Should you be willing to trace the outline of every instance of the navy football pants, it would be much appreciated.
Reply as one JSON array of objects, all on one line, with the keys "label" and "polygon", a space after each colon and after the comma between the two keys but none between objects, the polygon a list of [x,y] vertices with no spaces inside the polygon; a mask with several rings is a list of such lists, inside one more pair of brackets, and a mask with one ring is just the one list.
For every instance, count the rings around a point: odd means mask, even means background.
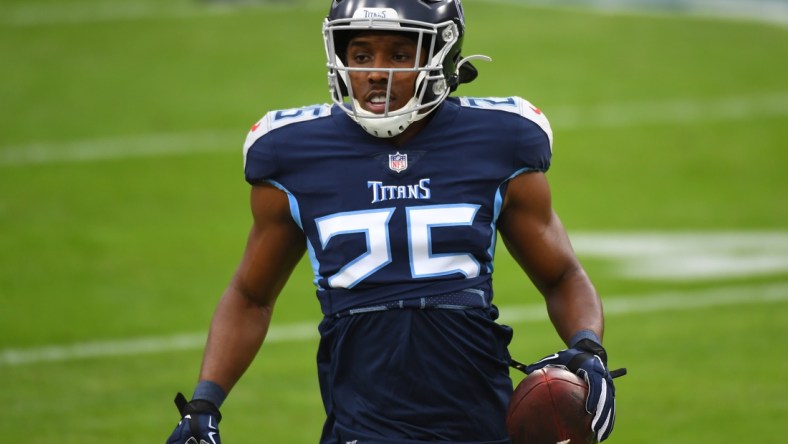
[{"label": "navy football pants", "polygon": [[505,422],[506,409],[513,389],[508,366],[509,356],[507,348],[512,336],[511,328],[494,323],[498,311],[494,307],[473,309],[397,309],[325,319],[320,324],[321,341],[318,353],[318,370],[322,395],[327,417],[320,444],[421,443],[451,443],[508,444]]}]

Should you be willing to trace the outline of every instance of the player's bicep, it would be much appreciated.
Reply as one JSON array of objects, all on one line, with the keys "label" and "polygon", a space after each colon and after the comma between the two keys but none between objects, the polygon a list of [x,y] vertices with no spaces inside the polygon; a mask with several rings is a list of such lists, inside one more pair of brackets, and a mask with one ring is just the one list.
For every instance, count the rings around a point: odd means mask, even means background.
[{"label": "player's bicep", "polygon": [[236,290],[249,299],[260,305],[272,305],[298,262],[305,252],[305,243],[303,233],[291,217],[287,195],[282,191],[269,185],[255,185],[251,192],[251,206],[254,220],[243,256],[232,283]]},{"label": "player's bicep", "polygon": [[503,241],[510,253],[526,272],[537,287],[544,293],[549,292],[550,288],[558,284],[567,273],[579,266],[563,226],[552,207],[551,194],[545,175],[539,171],[523,174],[511,180],[508,185],[503,207],[498,225]]}]

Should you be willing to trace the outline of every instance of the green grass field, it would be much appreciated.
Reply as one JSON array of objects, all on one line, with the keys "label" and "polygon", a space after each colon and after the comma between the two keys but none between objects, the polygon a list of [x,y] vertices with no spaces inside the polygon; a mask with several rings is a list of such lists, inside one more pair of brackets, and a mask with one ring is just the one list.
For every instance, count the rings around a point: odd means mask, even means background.
[{"label": "green grass field", "polygon": [[[202,342],[215,303],[239,260],[249,225],[248,186],[243,180],[241,147],[249,126],[268,110],[328,101],[320,27],[328,2],[308,0],[229,5],[182,0],[4,0],[0,5],[0,406],[0,432],[7,443],[163,443],[178,419],[172,400],[176,391],[190,392],[198,374]],[[782,443],[779,426],[788,418],[788,359],[785,353],[788,319],[788,27],[755,22],[670,16],[610,14],[528,7],[512,2],[465,1],[468,29],[464,52],[491,55],[493,64],[478,63],[480,79],[459,92],[476,96],[521,95],[541,107],[550,118],[555,133],[554,164],[549,174],[556,207],[608,307],[606,342],[613,366],[627,366],[631,374],[618,381],[618,422],[610,443]],[[225,443],[315,443],[324,418],[315,375],[316,325],[320,317],[307,263],[302,263],[279,300],[271,339],[223,407],[222,435]],[[562,346],[541,310],[540,297],[500,247],[496,275],[496,298],[504,320],[516,329],[511,351],[519,360],[534,360]]]}]

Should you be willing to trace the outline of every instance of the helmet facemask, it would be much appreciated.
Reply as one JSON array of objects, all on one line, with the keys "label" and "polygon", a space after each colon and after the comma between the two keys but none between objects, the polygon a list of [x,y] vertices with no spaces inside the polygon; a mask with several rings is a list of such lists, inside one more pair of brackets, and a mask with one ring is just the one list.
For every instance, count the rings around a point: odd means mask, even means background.
[{"label": "helmet facemask", "polygon": [[[329,87],[333,102],[371,134],[377,137],[388,138],[396,136],[405,131],[410,124],[425,117],[441,103],[458,84],[458,66],[455,59],[459,58],[462,36],[456,24],[452,20],[436,24],[420,21],[399,19],[395,10],[385,9],[387,18],[371,17],[358,17],[329,20],[324,21],[323,31],[327,60]],[[345,53],[349,40],[357,34],[370,31],[397,32],[407,33],[415,39],[417,46],[416,64],[411,68],[363,68],[347,67]],[[383,71],[387,73],[385,110],[381,113],[366,111],[354,96],[350,79],[351,72]],[[389,109],[392,84],[395,74],[402,72],[417,73],[414,95],[405,105],[395,110]],[[425,63],[420,64],[422,53],[426,53]]]}]

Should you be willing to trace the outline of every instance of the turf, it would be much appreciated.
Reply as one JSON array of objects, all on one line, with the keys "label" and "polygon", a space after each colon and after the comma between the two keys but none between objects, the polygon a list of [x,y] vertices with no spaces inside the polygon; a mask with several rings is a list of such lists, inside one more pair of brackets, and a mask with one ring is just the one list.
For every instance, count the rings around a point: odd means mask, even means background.
[{"label": "turf", "polygon": [[[4,0],[0,9],[0,303],[0,425],[8,442],[112,443],[163,442],[178,418],[171,400],[177,390],[190,391],[196,378],[201,354],[195,346],[173,351],[11,364],[7,353],[45,347],[205,332],[215,303],[238,261],[249,225],[248,186],[243,182],[241,148],[247,129],[267,110],[328,101],[320,27],[326,2],[204,2]],[[468,25],[465,54],[488,54],[494,63],[477,62],[481,78],[460,92],[477,96],[522,95],[541,107],[551,120],[555,134],[554,163],[549,174],[556,207],[570,233],[788,232],[788,149],[788,27],[746,21],[598,13],[469,0],[465,2]],[[788,415],[788,359],[782,354],[788,310],[784,297],[775,301],[609,315],[606,340],[614,365],[626,365],[631,373],[618,382],[619,419],[611,443],[782,442],[773,428]],[[323,417],[314,370],[315,339],[269,342],[223,408],[222,436],[225,442],[316,443]],[[678,292],[690,299],[699,291],[731,288],[756,289],[788,282],[788,271],[700,280],[640,279],[622,275],[606,259],[582,255],[584,263],[604,297],[645,297],[656,292]],[[302,263],[281,296],[275,317],[277,327],[320,321],[307,263]],[[539,296],[500,248],[495,285],[500,308],[540,304]],[[561,346],[548,321],[516,320],[512,351],[522,360],[535,359]]]}]

